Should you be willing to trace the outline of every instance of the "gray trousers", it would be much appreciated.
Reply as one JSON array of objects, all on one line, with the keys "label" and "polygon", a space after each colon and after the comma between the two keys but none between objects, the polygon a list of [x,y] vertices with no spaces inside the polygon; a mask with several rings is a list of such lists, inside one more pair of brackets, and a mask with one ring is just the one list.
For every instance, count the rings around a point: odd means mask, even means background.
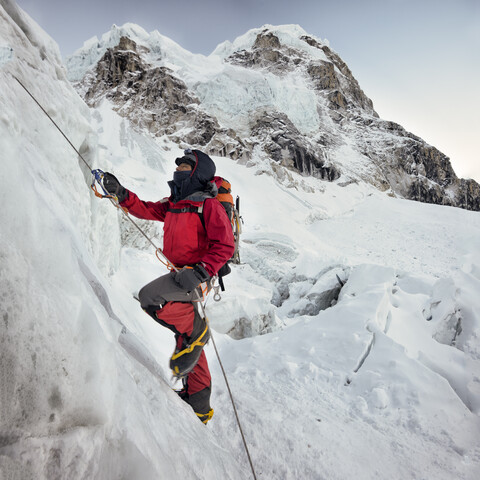
[{"label": "gray trousers", "polygon": [[[198,297],[195,291],[188,292],[181,288],[174,280],[174,272],[169,273],[157,278],[143,287],[139,292],[138,297],[142,308],[145,309],[149,306],[161,306],[170,301],[183,302],[187,302],[198,301]],[[200,291],[200,299],[202,298],[202,294]]]}]

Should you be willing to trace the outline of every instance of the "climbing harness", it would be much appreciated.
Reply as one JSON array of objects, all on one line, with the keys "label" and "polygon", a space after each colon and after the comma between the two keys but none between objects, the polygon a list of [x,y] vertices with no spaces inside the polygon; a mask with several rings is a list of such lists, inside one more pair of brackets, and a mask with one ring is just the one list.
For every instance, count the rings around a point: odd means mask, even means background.
[{"label": "climbing harness", "polygon": [[[53,124],[91,172],[93,177],[91,187],[95,195],[100,198],[106,198],[117,208],[119,208],[122,213],[146,239],[155,249],[156,258],[170,270],[178,272],[178,268],[172,263],[168,259],[160,248],[145,233],[131,217],[128,213],[128,210],[121,207],[116,196],[108,193],[103,186],[104,171],[97,169],[93,170],[92,168],[73,144],[44,108],[17,77],[13,75],[13,77],[34,101]],[[235,404],[226,373],[223,366],[213,335],[210,336],[212,341],[217,358],[220,365],[230,398],[236,419],[253,476],[254,480],[257,480],[254,468]],[[201,307],[203,317],[207,323],[207,327],[198,340],[199,342],[208,329],[208,319],[206,315],[204,304],[197,289],[195,291],[198,298],[198,303]],[[213,287],[215,293],[214,298],[219,297],[218,288]],[[179,356],[187,352],[183,350],[177,354]],[[192,351],[197,341],[190,345]],[[101,193],[98,189],[97,184],[101,187]],[[122,333],[127,329],[123,326]],[[212,410],[210,417],[207,421],[211,418]]]}]

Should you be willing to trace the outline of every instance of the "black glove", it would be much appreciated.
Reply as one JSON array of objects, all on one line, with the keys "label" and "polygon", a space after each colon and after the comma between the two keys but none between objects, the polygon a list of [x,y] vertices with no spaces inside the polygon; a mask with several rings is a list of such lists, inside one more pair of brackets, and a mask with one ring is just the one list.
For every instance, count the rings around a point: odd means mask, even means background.
[{"label": "black glove", "polygon": [[108,172],[104,172],[103,185],[105,189],[108,193],[117,197],[119,204],[128,198],[128,191],[121,185],[116,177],[112,174]]},{"label": "black glove", "polygon": [[183,267],[180,271],[175,273],[174,279],[185,291],[189,292],[193,291],[202,283],[210,280],[210,276],[203,266],[197,263],[193,268],[189,267]]}]

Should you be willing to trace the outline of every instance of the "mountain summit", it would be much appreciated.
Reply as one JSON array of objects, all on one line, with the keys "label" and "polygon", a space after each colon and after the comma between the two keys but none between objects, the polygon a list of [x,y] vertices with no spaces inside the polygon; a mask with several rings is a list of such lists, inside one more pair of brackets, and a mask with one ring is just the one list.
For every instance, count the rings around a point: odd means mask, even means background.
[{"label": "mountain summit", "polygon": [[139,128],[157,137],[165,136],[181,146],[195,146],[211,154],[252,161],[253,153],[304,174],[345,184],[355,181],[365,181],[393,195],[423,202],[455,206],[480,211],[480,187],[475,181],[458,179],[448,158],[437,149],[393,122],[380,119],[373,106],[346,64],[327,42],[314,37],[297,25],[265,26],[251,30],[234,41],[221,43],[209,57],[192,54],[156,31],[149,34],[138,25],[126,24],[121,27],[115,26],[99,40],[93,38],[67,60],[69,76],[90,106],[97,106],[107,98],[117,112]]}]

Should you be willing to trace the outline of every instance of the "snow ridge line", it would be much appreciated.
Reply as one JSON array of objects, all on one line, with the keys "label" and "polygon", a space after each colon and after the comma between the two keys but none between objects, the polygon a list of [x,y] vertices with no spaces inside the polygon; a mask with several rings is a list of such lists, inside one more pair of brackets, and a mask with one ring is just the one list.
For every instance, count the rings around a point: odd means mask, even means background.
[{"label": "snow ridge line", "polygon": [[98,300],[108,314],[108,316],[122,327],[118,338],[118,342],[122,347],[131,357],[142,365],[154,376],[168,385],[167,381],[160,366],[150,353],[146,346],[132,333],[126,327],[117,315],[113,311],[108,295],[105,289],[81,258],[79,258],[78,263],[81,271],[85,277]]},{"label": "snow ridge line", "polygon": [[[392,299],[393,295],[397,292],[396,281],[394,281],[388,294],[382,296],[382,297],[378,304],[377,315],[380,315],[385,318],[384,322],[376,322],[384,325],[384,328],[380,332],[388,336],[388,331],[390,327],[392,319],[391,307],[395,307],[395,303]],[[353,370],[353,374],[356,374],[363,366],[369,355],[370,355],[375,344],[377,330],[372,322],[368,320],[365,329],[372,334],[369,342],[363,353],[359,358],[356,365]],[[381,313],[383,311],[382,304],[384,303],[388,303],[388,307],[385,315]],[[346,386],[351,384],[353,378],[347,376],[345,384]],[[388,282],[385,283],[386,290],[388,290]]]},{"label": "snow ridge line", "polygon": [[[375,334],[376,333],[372,332],[372,336],[370,341],[361,357],[360,358],[357,364],[357,365],[352,372],[357,373],[363,365],[370,353],[375,343]],[[367,330],[369,330],[368,326],[367,325]],[[350,382],[347,383],[350,384]]]},{"label": "snow ridge line", "polygon": [[[419,352],[417,360],[422,365],[442,378],[447,382],[458,399],[470,412],[475,413],[475,409],[473,408],[468,396],[461,388],[460,390],[456,384],[443,369],[443,368],[430,359],[428,355],[424,354],[423,352]],[[453,313],[448,314],[446,318],[454,318],[457,320],[455,324],[453,336],[449,344],[444,344],[450,348],[461,350],[463,350],[457,346],[457,337],[462,333],[462,322],[461,309],[458,305],[458,290],[455,286],[454,299],[455,304]],[[395,281],[392,291],[392,297],[400,290]],[[392,306],[397,309],[398,303],[392,301]],[[441,301],[430,303],[437,306],[442,303]],[[426,322],[430,322],[432,317],[425,318],[425,316],[423,316]],[[433,336],[433,339],[440,343],[438,339]],[[389,314],[391,318],[391,312]]]},{"label": "snow ridge line", "polygon": [[110,318],[117,322],[122,328],[122,330],[127,328],[120,319],[114,312],[109,299],[108,294],[103,286],[81,258],[78,258],[78,264],[82,273],[86,279],[95,295],[101,304],[108,314]]}]

